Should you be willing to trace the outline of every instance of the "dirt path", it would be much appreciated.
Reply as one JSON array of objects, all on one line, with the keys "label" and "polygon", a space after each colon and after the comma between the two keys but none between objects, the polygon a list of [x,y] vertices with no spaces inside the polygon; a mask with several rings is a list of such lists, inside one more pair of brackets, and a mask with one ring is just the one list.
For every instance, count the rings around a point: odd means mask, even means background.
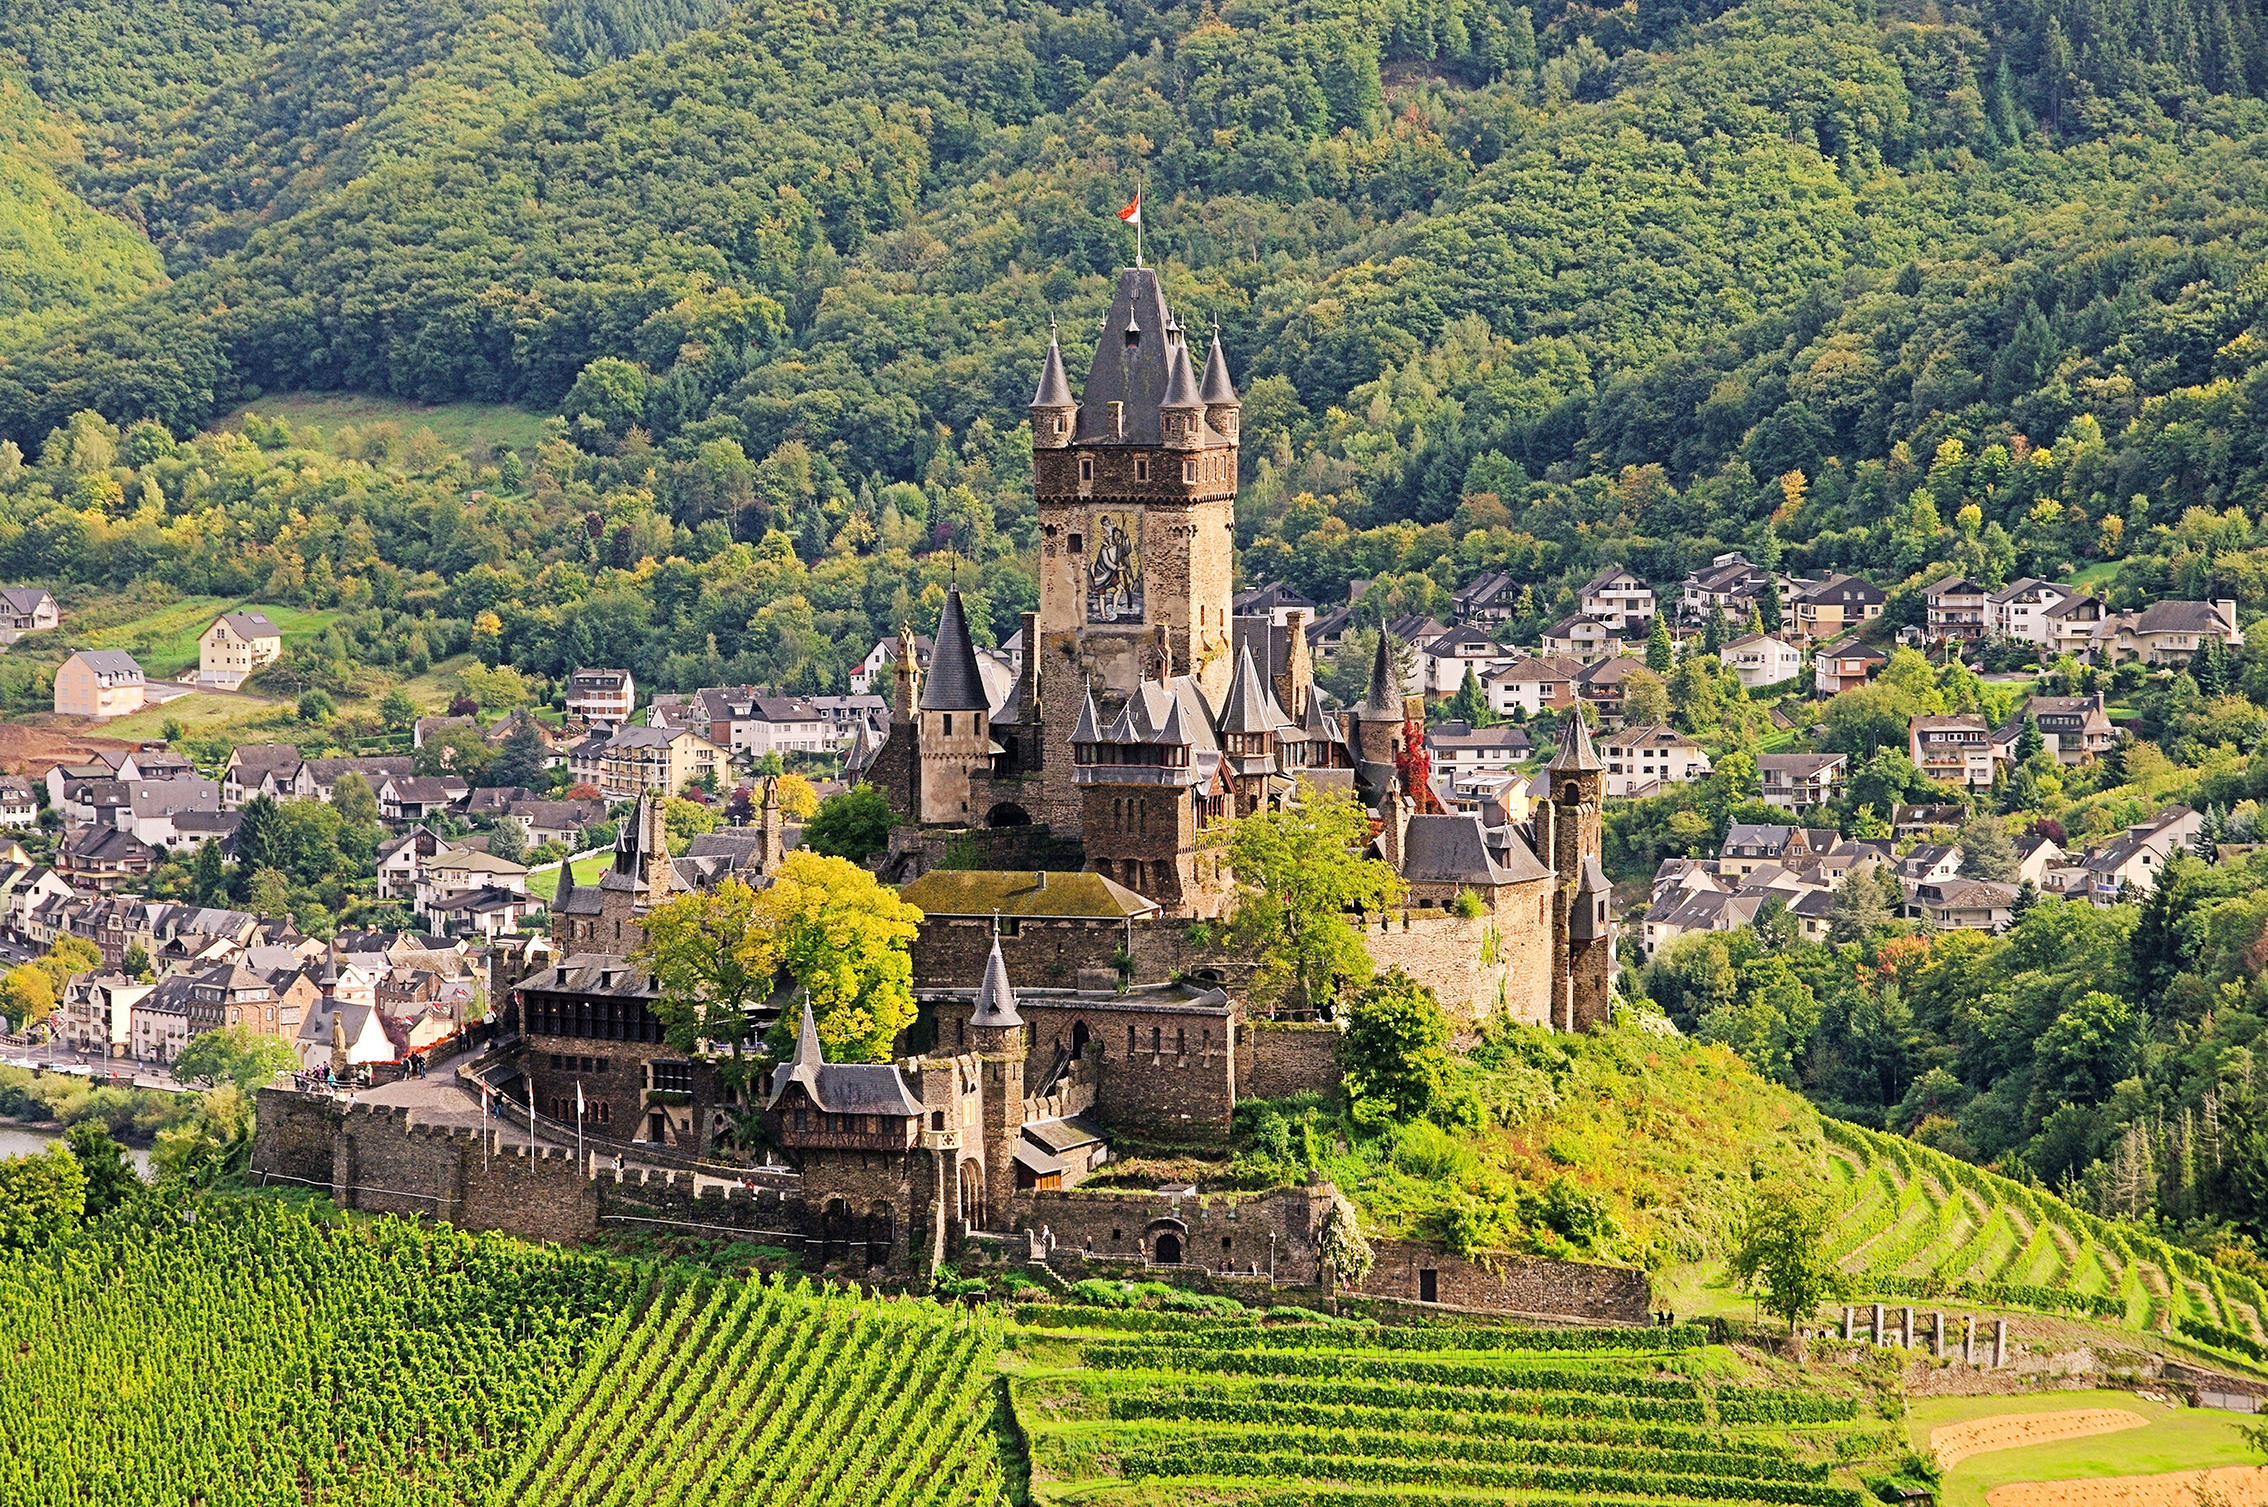
[{"label": "dirt path", "polygon": [[1987,1507],[2195,1507],[2204,1502],[2216,1507],[2268,1507],[2268,1467],[2230,1466],[2215,1469],[2083,1480],[2017,1483],[1996,1487],[1986,1494]]},{"label": "dirt path", "polygon": [[2092,1408],[2040,1413],[2001,1414],[1940,1426],[1931,1431],[1929,1442],[1942,1470],[1949,1470],[1963,1459],[1991,1451],[2082,1437],[2147,1426],[2149,1420],[2133,1412],[2115,1408]]}]

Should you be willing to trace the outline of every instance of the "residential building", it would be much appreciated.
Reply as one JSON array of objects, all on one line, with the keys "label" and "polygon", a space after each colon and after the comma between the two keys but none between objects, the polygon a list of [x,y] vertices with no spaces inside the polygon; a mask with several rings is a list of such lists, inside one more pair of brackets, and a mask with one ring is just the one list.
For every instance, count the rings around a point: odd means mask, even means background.
[{"label": "residential building", "polygon": [[16,775],[0,776],[0,827],[29,827],[37,824],[40,807],[37,790],[27,778]]},{"label": "residential building", "polygon": [[1792,582],[1749,561],[1738,551],[1717,555],[1710,566],[1690,572],[1681,590],[1680,611],[1691,622],[1706,620],[1713,606],[1723,610],[1728,618],[1738,621],[1745,618],[1751,602],[1762,602],[1773,579],[1778,578],[1783,604],[1793,595]]},{"label": "residential building", "polygon": [[126,800],[116,811],[111,824],[155,848],[171,852],[201,841],[205,831],[193,823],[185,833],[178,824],[179,817],[194,813],[213,815],[220,812],[221,788],[215,781],[194,777],[163,780],[139,780],[123,783]]},{"label": "residential building", "polygon": [[1579,661],[1556,659],[1522,659],[1484,673],[1480,682],[1495,712],[1507,716],[1517,709],[1531,716],[1544,710],[1563,711],[1576,704],[1578,678],[1585,666]]},{"label": "residential building", "polygon": [[1887,653],[1873,645],[1850,643],[1815,650],[1813,655],[1814,691],[1821,696],[1830,696],[1865,685],[1887,662]]},{"label": "residential building", "polygon": [[1848,574],[1836,574],[1823,580],[1797,582],[1790,608],[1795,632],[1814,640],[1827,639],[1880,616],[1886,603],[1886,594],[1882,589]]},{"label": "residential building", "polygon": [[1280,628],[1287,625],[1290,615],[1295,611],[1312,618],[1317,604],[1312,600],[1280,580],[1235,594],[1232,599],[1232,616],[1267,616],[1273,626]]},{"label": "residential building", "polygon": [[2046,749],[2066,766],[2093,762],[2116,745],[2120,732],[2107,716],[2102,692],[2079,696],[2032,696],[2017,707],[2009,719],[1995,734],[1995,742],[2007,751],[2002,756],[2013,763],[2015,744],[2027,719],[2037,722]]},{"label": "residential building", "polygon": [[2046,888],[2048,876],[2053,871],[2069,866],[2069,855],[2055,840],[2034,830],[2017,837],[2014,844],[2018,859],[2017,879],[2019,883],[2028,881],[2040,888]]},{"label": "residential building", "polygon": [[282,651],[281,631],[263,612],[239,611],[219,615],[199,637],[199,683],[233,691],[257,669],[277,659]]},{"label": "residential building", "polygon": [[2095,653],[2097,638],[2110,614],[2107,605],[2097,596],[2082,593],[2047,608],[2044,613],[2047,651],[2050,657],[2067,654],[2083,657]]},{"label": "residential building", "polygon": [[1891,820],[1894,838],[1901,841],[1922,836],[1937,830],[1956,828],[1965,819],[1966,811],[1961,805],[1914,805],[1898,804],[1893,807]]},{"label": "residential building", "polygon": [[704,773],[717,773],[723,753],[714,743],[690,731],[645,727],[624,727],[608,740],[601,757],[598,784],[608,803],[630,799],[647,792],[677,795],[687,783]]},{"label": "residential building", "polygon": [[465,782],[453,776],[389,778],[377,789],[381,817],[389,822],[416,822],[445,813],[469,792]]},{"label": "residential building", "polygon": [[1455,629],[1418,647],[1419,672],[1424,694],[1446,696],[1459,690],[1469,667],[1476,678],[1523,658],[1519,651],[1508,650],[1495,643],[1486,633],[1471,629]]},{"label": "residential building", "polygon": [[1461,623],[1491,628],[1510,620],[1516,613],[1516,607],[1522,584],[1507,572],[1491,571],[1474,578],[1456,591],[1452,597],[1453,616]]},{"label": "residential building", "polygon": [[380,899],[405,899],[414,895],[427,863],[447,846],[429,828],[418,826],[381,844],[375,857],[376,893]]},{"label": "residential building", "polygon": [[[850,688],[853,695],[879,694],[878,688],[889,686],[897,650],[897,639],[893,637],[878,640],[872,649],[849,673]],[[934,639],[925,636],[913,635],[915,668],[926,677],[934,652]]]},{"label": "residential building", "polygon": [[2076,598],[2080,594],[2074,586],[2025,576],[1987,597],[1989,631],[1998,636],[2050,647],[2054,639],[2053,609]]},{"label": "residential building", "polygon": [[2098,662],[2109,665],[2136,660],[2152,665],[2186,665],[2208,639],[2217,639],[2227,648],[2241,648],[2245,641],[2238,626],[2235,600],[2222,599],[2211,602],[2159,601],[2138,612],[2120,612],[2107,615],[2097,627],[2093,647]]},{"label": "residential building", "polygon": [[161,977],[154,988],[131,1007],[132,1056],[137,1060],[164,1064],[175,1061],[190,1039],[189,1001],[195,979],[185,972]]},{"label": "residential building", "polygon": [[1604,619],[1578,612],[1543,630],[1542,647],[1545,655],[1571,656],[1588,662],[1622,654],[1625,646],[1622,629]]},{"label": "residential building", "polygon": [[1606,794],[1609,798],[1628,797],[1636,798],[1659,793],[1662,785],[1694,781],[1712,770],[1708,755],[1695,740],[1663,724],[1642,727],[1627,727],[1601,738],[1596,745],[1606,767]]},{"label": "residential building", "polygon": [[[798,751],[820,752],[834,747],[839,735],[831,718],[808,699],[765,695],[753,687],[701,689],[693,698],[698,710],[692,729],[705,735],[708,742],[732,755],[758,758],[773,752]],[[882,706],[881,697],[860,698]]]},{"label": "residential building", "polygon": [[1927,778],[1945,783],[1964,785],[1972,791],[1988,791],[2002,756],[1982,715],[1958,714],[1914,717],[1909,724],[1909,756]]},{"label": "residential building", "polygon": [[145,700],[144,672],[130,654],[121,650],[80,650],[72,654],[54,673],[53,707],[56,714],[95,718],[123,717],[141,709]]},{"label": "residential building", "polygon": [[1928,640],[1936,642],[1971,642],[1984,637],[1989,627],[1988,591],[1967,577],[1956,574],[1942,578],[1924,588]]},{"label": "residential building", "polygon": [[1906,906],[1909,916],[1924,921],[1937,930],[1972,929],[1990,931],[2002,930],[2014,920],[2014,904],[2019,891],[2018,885],[1955,877],[1917,884]]},{"label": "residential building", "polygon": [[1641,923],[1642,944],[1648,957],[1682,936],[1697,932],[1727,932],[1749,927],[1769,896],[1762,893],[1738,893],[1720,890],[1674,890],[1650,906]]},{"label": "residential building", "polygon": [[1525,729],[1508,725],[1477,729],[1462,721],[1449,720],[1434,725],[1426,734],[1426,744],[1435,772],[1457,778],[1486,770],[1502,770],[1533,756],[1533,740]]},{"label": "residential building", "polygon": [[1658,608],[1655,594],[1644,579],[1623,567],[1610,567],[1584,584],[1577,593],[1577,612],[1610,626],[1626,640],[1644,637]]},{"label": "residential building", "polygon": [[1750,690],[1791,681],[1801,675],[1802,652],[1783,640],[1768,634],[1749,633],[1735,639],[1726,645],[1721,656],[1722,663]]},{"label": "residential building", "polygon": [[1623,703],[1627,684],[1632,674],[1645,671],[1644,660],[1633,656],[1619,655],[1588,664],[1576,677],[1575,690],[1579,699],[1590,704],[1596,709],[1600,726],[1610,729],[1621,725],[1624,719]]},{"label": "residential building", "polygon": [[2084,894],[2098,904],[2109,904],[2154,888],[2157,874],[2174,852],[2189,850],[2202,826],[2202,814],[2184,804],[2168,807],[2147,822],[2128,827],[2122,835],[2085,856],[2076,877],[2063,870],[2051,871],[2055,888],[2075,899]]},{"label": "residential building", "polygon": [[44,589],[27,587],[0,588],[0,644],[12,644],[28,633],[53,629],[59,625],[59,609],[54,597]]},{"label": "residential building", "polygon": [[506,808],[506,817],[524,828],[530,844],[563,843],[572,848],[580,845],[583,830],[606,821],[606,806],[600,801],[517,800]]},{"label": "residential building", "polygon": [[429,738],[434,738],[454,729],[466,727],[478,728],[477,718],[472,716],[432,716],[416,718],[412,728],[412,748],[421,748]]},{"label": "residential building", "polygon": [[110,826],[89,826],[76,829],[65,836],[57,848],[55,869],[74,886],[106,891],[147,876],[163,858],[156,849],[129,833]]},{"label": "residential building", "polygon": [[52,1020],[56,1036],[74,1051],[111,1058],[125,1058],[133,1054],[132,1014],[134,1006],[154,991],[154,985],[141,983],[118,972],[88,972],[66,980]]},{"label": "residential building", "polygon": [[1720,873],[1727,878],[1744,878],[1770,864],[1789,869],[1836,850],[1844,844],[1834,828],[1807,828],[1793,825],[1732,823],[1719,852]]},{"label": "residential building", "polygon": [[597,727],[618,727],[627,722],[637,704],[633,677],[627,669],[581,668],[569,673],[564,705],[568,714]]},{"label": "residential building", "polygon": [[1848,758],[1844,753],[1797,753],[1762,754],[1757,757],[1762,799],[1777,808],[1791,812],[1826,805],[1847,772]]},{"label": "residential building", "polygon": [[861,723],[873,730],[887,731],[889,709],[886,699],[878,695],[863,694],[843,696],[816,696],[809,698],[811,704],[828,722],[835,744],[848,743]]},{"label": "residential building", "polygon": [[241,961],[223,962],[194,975],[188,998],[188,1029],[191,1037],[214,1030],[238,1026],[267,1036],[281,1036],[288,1042],[296,1037],[299,1021],[290,1021],[288,1031],[279,1017],[279,1001],[269,980]]}]

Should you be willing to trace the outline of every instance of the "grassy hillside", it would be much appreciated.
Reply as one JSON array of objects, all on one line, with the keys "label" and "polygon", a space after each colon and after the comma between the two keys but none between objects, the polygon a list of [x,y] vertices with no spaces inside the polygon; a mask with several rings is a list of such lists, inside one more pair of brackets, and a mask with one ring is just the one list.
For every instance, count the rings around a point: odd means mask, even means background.
[{"label": "grassy hillside", "polygon": [[297,431],[309,425],[328,440],[344,428],[354,428],[362,446],[384,445],[390,435],[399,435],[406,443],[421,431],[430,432],[442,448],[478,466],[489,464],[506,447],[531,454],[543,438],[544,417],[516,405],[466,402],[427,405],[359,393],[266,393],[255,401],[222,415],[211,427],[218,429],[240,429],[248,412]]},{"label": "grassy hillside", "polygon": [[17,83],[0,73],[0,342],[31,337],[43,327],[90,310],[110,306],[164,284],[164,268],[156,249],[130,225],[87,204],[65,181],[82,156],[78,140]]}]

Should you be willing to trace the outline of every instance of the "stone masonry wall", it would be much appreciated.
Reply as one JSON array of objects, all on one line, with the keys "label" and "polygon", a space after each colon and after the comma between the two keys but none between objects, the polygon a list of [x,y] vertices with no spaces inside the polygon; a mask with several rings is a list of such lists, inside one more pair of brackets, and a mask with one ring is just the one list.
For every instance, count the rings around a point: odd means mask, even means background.
[{"label": "stone masonry wall", "polygon": [[[1011,982],[1019,987],[1070,987],[1082,969],[1110,969],[1128,934],[1124,922],[1100,918],[1041,919],[1024,918],[1014,934],[998,939]],[[924,922],[911,950],[916,987],[973,988],[981,981],[993,939],[990,918],[939,918]]]},{"label": "stone masonry wall", "polygon": [[282,1089],[262,1088],[256,1095],[255,1141],[251,1167],[255,1173],[300,1185],[328,1186],[332,1172],[336,1113],[327,1099]]},{"label": "stone masonry wall", "polygon": [[1012,1208],[1013,1228],[1049,1235],[1055,1246],[1098,1261],[1121,1260],[1138,1267],[1155,1254],[1157,1235],[1170,1231],[1182,1240],[1184,1263],[1196,1267],[1270,1270],[1271,1252],[1278,1283],[1308,1285],[1316,1280],[1315,1236],[1329,1190],[1319,1186],[1249,1194],[1168,1195],[1107,1189],[1031,1192],[1019,1196]]},{"label": "stone masonry wall", "polygon": [[1274,1098],[1301,1092],[1329,1093],[1336,1087],[1342,1074],[1337,1053],[1343,1031],[1337,1023],[1278,1022],[1261,1020],[1245,1022],[1238,1045],[1238,1086],[1242,1098]]},{"label": "stone masonry wall", "polygon": [[1375,1265],[1358,1291],[1366,1296],[1421,1302],[1424,1272],[1434,1272],[1435,1303],[1547,1319],[1565,1319],[1642,1325],[1650,1321],[1650,1287],[1643,1271],[1508,1255],[1493,1260],[1494,1270],[1415,1242],[1373,1239]]}]

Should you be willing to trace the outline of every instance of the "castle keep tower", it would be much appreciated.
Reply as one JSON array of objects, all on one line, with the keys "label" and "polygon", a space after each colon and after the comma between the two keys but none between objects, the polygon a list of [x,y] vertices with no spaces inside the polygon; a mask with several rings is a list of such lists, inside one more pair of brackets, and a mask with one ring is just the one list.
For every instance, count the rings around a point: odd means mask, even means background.
[{"label": "castle keep tower", "polygon": [[1083,394],[1073,396],[1059,345],[1052,339],[1031,410],[1040,537],[1040,603],[1037,639],[1025,651],[1040,658],[1037,676],[1045,763],[1036,818],[1066,837],[1082,835],[1081,804],[1062,750],[1071,743],[1089,684],[1106,721],[1165,663],[1181,668],[1216,709],[1227,699],[1231,678],[1232,525],[1237,476],[1240,408],[1217,332],[1200,382],[1184,328],[1168,309],[1153,269],[1125,269],[1102,327]]},{"label": "castle keep tower", "polygon": [[918,718],[918,819],[924,823],[968,824],[984,814],[972,809],[972,777],[989,770],[988,702],[957,588],[948,592],[938,629],[934,659],[920,692]]},{"label": "castle keep tower", "polygon": [[996,935],[970,1023],[970,1046],[982,1064],[982,1126],[986,1207],[998,1212],[1007,1210],[1016,1192],[1016,1151],[1022,1139],[1025,1070],[1027,1051],[1025,1022],[1019,1012]]}]

